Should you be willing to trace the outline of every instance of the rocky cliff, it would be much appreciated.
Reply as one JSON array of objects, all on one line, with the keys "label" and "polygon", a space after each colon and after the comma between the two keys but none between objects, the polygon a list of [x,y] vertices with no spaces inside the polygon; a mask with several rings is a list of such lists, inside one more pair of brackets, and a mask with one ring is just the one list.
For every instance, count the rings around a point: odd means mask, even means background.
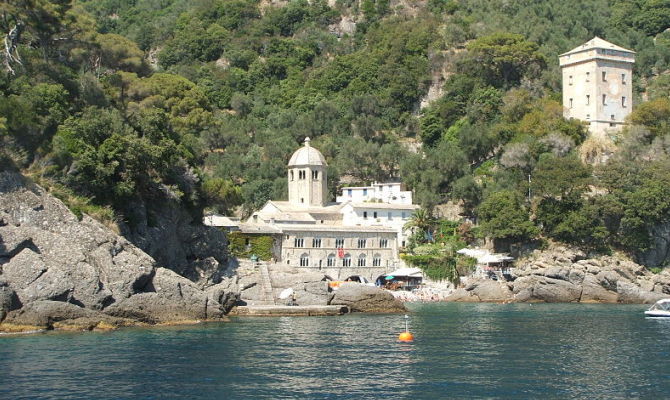
[{"label": "rocky cliff", "polygon": [[515,271],[516,280],[509,282],[493,281],[488,279],[471,281],[463,288],[458,289],[447,299],[452,301],[531,302],[639,303],[652,303],[661,298],[670,298],[670,271],[666,269],[657,275],[622,255],[602,256],[590,259],[581,251],[562,246],[555,245],[546,250],[537,250],[527,257],[519,259]]},{"label": "rocky cliff", "polygon": [[[51,196],[38,186],[30,183],[18,173],[3,171],[0,175],[0,331],[45,328],[88,329],[138,324],[148,324],[211,319],[221,319],[237,300],[237,294],[229,290],[226,282],[220,283],[221,268],[215,258],[209,259],[201,252],[202,273],[197,274],[197,268],[191,268],[195,273],[188,279],[171,270],[159,267],[153,258],[124,238],[116,234],[86,215],[80,220],[59,200]],[[171,242],[166,240],[162,248],[154,248],[155,253],[171,251]],[[192,247],[197,247],[197,237],[193,235]]]}]

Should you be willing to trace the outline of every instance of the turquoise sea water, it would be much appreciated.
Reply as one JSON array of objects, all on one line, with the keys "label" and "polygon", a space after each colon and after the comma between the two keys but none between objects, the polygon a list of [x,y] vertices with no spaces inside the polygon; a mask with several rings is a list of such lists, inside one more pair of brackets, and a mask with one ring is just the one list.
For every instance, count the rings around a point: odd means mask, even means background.
[{"label": "turquoise sea water", "polygon": [[396,342],[404,324],[403,315],[351,315],[336,317],[233,318],[231,322],[164,328],[130,329],[106,333],[59,333],[0,337],[0,399],[236,399],[325,398],[329,399],[556,398],[600,399],[631,398],[656,399],[670,398],[670,320],[644,319],[640,305],[518,304],[441,304],[411,304],[410,325],[416,339],[411,345]]}]

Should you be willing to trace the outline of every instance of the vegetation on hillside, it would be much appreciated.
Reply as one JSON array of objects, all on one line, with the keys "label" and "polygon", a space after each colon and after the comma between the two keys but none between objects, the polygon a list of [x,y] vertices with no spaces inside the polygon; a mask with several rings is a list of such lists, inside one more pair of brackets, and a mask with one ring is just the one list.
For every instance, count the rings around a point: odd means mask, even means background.
[{"label": "vegetation on hillside", "polygon": [[[7,41],[0,78],[0,139],[5,158],[69,191],[65,198],[87,198],[79,204],[113,208],[117,219],[133,223],[169,198],[197,214],[205,207],[224,212],[250,213],[269,199],[286,197],[285,163],[307,135],[328,159],[331,195],[343,182],[354,183],[402,179],[426,209],[450,200],[462,202],[466,216],[477,219],[484,235],[505,240],[528,240],[541,236],[602,251],[617,247],[635,254],[648,250],[656,226],[670,222],[670,206],[667,199],[670,95],[670,41],[668,7],[664,2],[547,0],[541,1],[429,0],[423,8],[406,2],[393,6],[387,0],[337,0],[333,8],[324,0],[291,0],[273,7],[257,0],[80,0],[38,0],[0,3],[0,28]],[[636,105],[630,127],[609,144],[591,141],[580,123],[563,119],[557,56],[597,35],[637,52],[634,82]],[[608,163],[591,168],[580,161],[617,146]],[[419,104],[435,81],[440,85],[442,95],[420,110]],[[356,22],[354,30],[341,23],[343,17]],[[443,85],[438,78],[446,71]]]}]

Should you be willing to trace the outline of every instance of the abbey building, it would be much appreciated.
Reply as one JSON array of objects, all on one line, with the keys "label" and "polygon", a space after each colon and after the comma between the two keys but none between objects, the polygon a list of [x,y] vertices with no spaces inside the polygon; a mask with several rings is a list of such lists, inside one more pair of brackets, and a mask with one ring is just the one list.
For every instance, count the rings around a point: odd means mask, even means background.
[{"label": "abbey building", "polygon": [[361,275],[372,281],[378,277],[401,266],[399,251],[406,243],[409,232],[403,228],[418,206],[412,203],[411,192],[401,190],[401,183],[377,183],[364,187],[345,187],[336,202],[328,202],[327,182],[328,176],[327,163],[320,151],[310,145],[310,139],[306,138],[303,146],[292,155],[288,164],[287,176],[288,184],[288,201],[269,201],[240,226],[242,232],[252,234],[256,232],[275,237],[275,261],[294,267],[319,270],[337,280],[352,275]]}]

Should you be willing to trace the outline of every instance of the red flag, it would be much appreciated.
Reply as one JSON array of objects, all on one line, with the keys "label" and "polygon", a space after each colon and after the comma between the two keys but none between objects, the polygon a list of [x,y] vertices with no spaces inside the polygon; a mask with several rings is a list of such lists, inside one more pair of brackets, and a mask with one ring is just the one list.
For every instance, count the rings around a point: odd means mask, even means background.
[{"label": "red flag", "polygon": [[338,257],[340,258],[344,258],[344,249],[341,247],[337,249],[338,253]]}]

